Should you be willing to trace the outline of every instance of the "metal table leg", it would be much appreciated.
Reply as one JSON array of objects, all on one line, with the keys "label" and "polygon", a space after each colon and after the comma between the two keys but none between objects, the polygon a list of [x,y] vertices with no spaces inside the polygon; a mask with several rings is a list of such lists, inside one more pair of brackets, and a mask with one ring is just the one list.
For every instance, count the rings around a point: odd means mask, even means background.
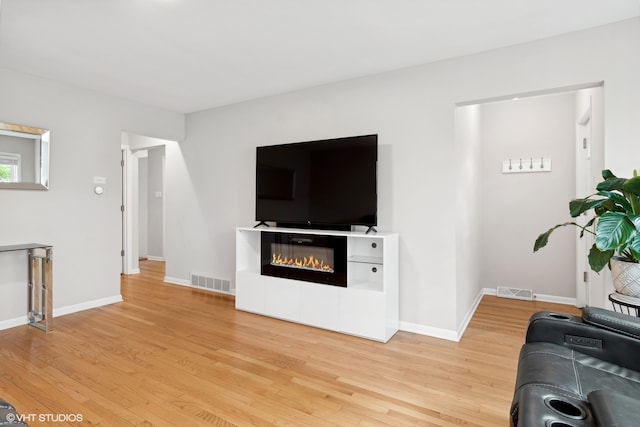
[{"label": "metal table leg", "polygon": [[51,330],[52,322],[52,296],[53,292],[52,285],[52,248],[33,248],[28,250],[28,260],[29,280],[28,287],[29,291],[28,300],[28,321],[30,325],[47,332]]}]

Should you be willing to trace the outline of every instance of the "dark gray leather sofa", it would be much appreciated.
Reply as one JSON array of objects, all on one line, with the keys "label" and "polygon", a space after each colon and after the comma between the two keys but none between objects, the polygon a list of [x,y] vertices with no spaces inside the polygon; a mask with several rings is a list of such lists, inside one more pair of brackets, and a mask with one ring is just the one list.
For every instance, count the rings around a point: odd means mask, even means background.
[{"label": "dark gray leather sofa", "polygon": [[640,319],[608,310],[586,307],[581,317],[549,312],[539,312],[531,317],[527,331],[526,342],[521,350],[515,388],[510,417],[512,427],[623,426],[640,426]]}]

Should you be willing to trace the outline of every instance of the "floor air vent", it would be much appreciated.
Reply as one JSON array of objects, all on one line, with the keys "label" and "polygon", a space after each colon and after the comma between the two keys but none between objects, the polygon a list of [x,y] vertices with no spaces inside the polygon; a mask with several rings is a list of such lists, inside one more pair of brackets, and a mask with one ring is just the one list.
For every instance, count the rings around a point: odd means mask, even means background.
[{"label": "floor air vent", "polygon": [[497,287],[497,296],[507,298],[518,299],[532,301],[533,299],[533,294],[532,290],[528,289],[524,289],[505,287]]}]

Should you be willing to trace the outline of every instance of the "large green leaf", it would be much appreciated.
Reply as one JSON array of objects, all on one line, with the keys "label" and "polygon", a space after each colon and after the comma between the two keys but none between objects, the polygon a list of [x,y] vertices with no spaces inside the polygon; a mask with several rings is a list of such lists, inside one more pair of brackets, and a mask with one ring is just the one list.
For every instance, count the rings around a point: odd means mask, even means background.
[{"label": "large green leaf", "polygon": [[589,264],[593,271],[599,272],[608,264],[611,258],[614,254],[613,250],[602,251],[594,244],[591,248],[588,257]]},{"label": "large green leaf", "polygon": [[636,230],[639,234],[640,232],[640,215],[628,215],[629,220],[633,223],[636,228]]},{"label": "large green leaf", "polygon": [[615,202],[611,199],[608,199],[603,203],[599,206],[595,208],[596,211],[601,210],[600,215],[606,211],[620,211],[625,212],[623,208],[618,207]]},{"label": "large green leaf", "polygon": [[623,178],[609,178],[604,181],[597,184],[596,189],[599,191],[612,191],[616,190],[618,191],[622,191],[627,179]]},{"label": "large green leaf", "polygon": [[640,176],[637,176],[630,179],[628,179],[624,185],[624,191],[631,193],[637,196],[640,196]]},{"label": "large green leaf", "polygon": [[624,195],[628,198],[632,207],[632,212],[636,214],[640,214],[640,177],[637,176],[636,171],[634,171],[634,177],[628,180],[625,184],[623,188]]},{"label": "large green leaf", "polygon": [[635,232],[634,236],[629,244],[629,248],[633,255],[633,257],[636,261],[640,261],[640,215],[629,215],[628,217],[630,221],[634,224],[635,228]]},{"label": "large green leaf", "polygon": [[636,233],[629,245],[629,248],[632,253],[634,258],[636,261],[640,261],[640,233],[636,232]]},{"label": "large green leaf", "polygon": [[536,240],[534,244],[533,252],[537,252],[540,249],[547,245],[550,234],[556,229],[563,226],[572,225],[580,227],[577,223],[573,222],[566,222],[568,223],[559,224],[551,228],[544,233],[540,234]]},{"label": "large green leaf", "polygon": [[615,250],[624,245],[632,238],[635,232],[635,227],[626,214],[618,212],[606,212],[599,218],[596,228],[596,238],[595,243],[598,248],[603,251],[610,250]]},{"label": "large green leaf", "polygon": [[571,217],[577,217],[588,210],[593,209],[602,205],[608,201],[608,199],[592,199],[588,198],[570,200],[569,207]]},{"label": "large green leaf", "polygon": [[613,210],[620,210],[626,212],[633,212],[632,207],[629,201],[621,194],[617,192],[607,191],[601,191],[596,194],[605,197],[613,201],[617,205],[623,209],[610,209]]}]

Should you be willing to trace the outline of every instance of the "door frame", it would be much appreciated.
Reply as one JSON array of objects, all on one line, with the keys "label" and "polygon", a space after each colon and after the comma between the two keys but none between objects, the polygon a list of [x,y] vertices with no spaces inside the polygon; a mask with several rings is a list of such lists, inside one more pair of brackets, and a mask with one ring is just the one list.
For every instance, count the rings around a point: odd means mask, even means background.
[{"label": "door frame", "polygon": [[[588,103],[581,114],[578,110],[576,125],[576,187],[575,196],[579,198],[587,197],[593,190],[591,183],[592,168],[591,157],[592,134],[591,129],[592,105],[592,96],[588,96]],[[590,233],[585,233],[581,239],[579,230],[578,231],[576,246],[576,307],[583,307],[591,304],[591,282],[588,274],[589,266],[587,257],[590,249],[593,243]],[[585,214],[576,219],[576,222],[583,227],[591,218]]]},{"label": "door frame", "polygon": [[[584,89],[582,95],[586,101],[580,110],[577,104],[576,115],[576,197],[582,198],[594,193],[597,182],[601,181],[601,172],[604,168],[604,81],[592,87]],[[581,239],[579,229],[576,233],[576,307],[593,306],[604,308],[607,303],[605,280],[606,272],[597,273],[591,270],[587,258],[590,249],[594,242],[593,236],[586,232]],[[584,216],[575,219],[580,224],[586,224],[588,217]],[[583,138],[587,138],[586,147],[583,142]]]}]

